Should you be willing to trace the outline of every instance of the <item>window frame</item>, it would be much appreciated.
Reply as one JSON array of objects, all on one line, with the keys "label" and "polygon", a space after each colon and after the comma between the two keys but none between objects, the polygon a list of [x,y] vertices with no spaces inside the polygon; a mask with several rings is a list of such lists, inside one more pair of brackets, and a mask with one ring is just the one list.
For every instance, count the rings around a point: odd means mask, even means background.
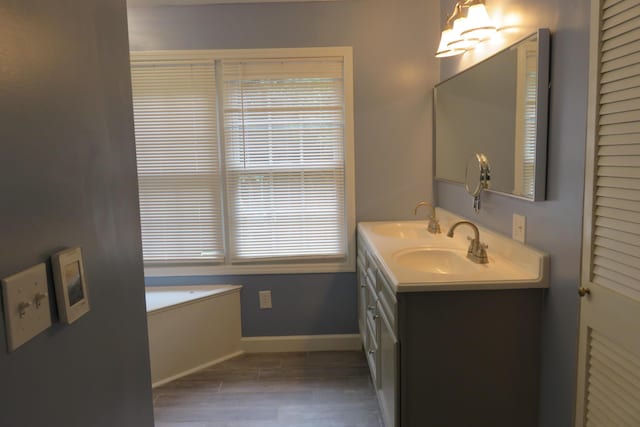
[{"label": "window frame", "polygon": [[[228,210],[225,184],[226,170],[223,164],[222,191],[223,197],[224,259],[224,263],[187,263],[159,265],[157,262],[144,264],[144,274],[148,277],[179,276],[238,275],[322,273],[355,272],[355,227],[355,164],[354,131],[353,68],[353,55],[351,47],[320,47],[315,48],[242,49],[135,51],[130,52],[132,66],[136,63],[153,62],[185,62],[209,60],[216,61],[222,60],[255,59],[342,57],[343,63],[344,104],[344,124],[345,216],[347,247],[347,254],[345,258],[319,258],[306,261],[250,262],[231,263],[229,252],[229,231]],[[224,131],[218,126],[218,139],[219,161],[224,163]],[[218,122],[222,121],[221,99],[218,99]],[[216,78],[218,86],[223,82]],[[221,71],[216,67],[216,75]],[[214,89],[220,94],[219,87]]]}]

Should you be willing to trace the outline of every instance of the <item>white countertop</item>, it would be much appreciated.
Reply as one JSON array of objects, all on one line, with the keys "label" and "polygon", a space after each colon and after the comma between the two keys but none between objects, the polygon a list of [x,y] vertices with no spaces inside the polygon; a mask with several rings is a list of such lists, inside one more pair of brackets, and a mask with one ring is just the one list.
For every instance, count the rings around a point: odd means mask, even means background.
[{"label": "white countertop", "polygon": [[[542,252],[479,226],[480,242],[488,244],[488,252],[489,264],[476,264],[465,257],[469,243],[466,236],[474,237],[472,227],[462,225],[455,229],[455,238],[446,237],[446,233],[456,221],[467,220],[437,207],[437,214],[443,233],[433,234],[426,232],[427,220],[407,221],[362,222],[358,224],[358,230],[370,253],[385,271],[385,274],[397,292],[410,292],[460,290],[481,290],[543,288],[548,288],[548,255]],[[418,247],[424,248],[452,250],[469,262],[452,274],[444,274],[422,271],[407,267],[398,262],[394,255],[403,250]],[[419,224],[425,225],[416,235],[409,233],[403,237],[385,235],[375,232],[384,224]]]}]

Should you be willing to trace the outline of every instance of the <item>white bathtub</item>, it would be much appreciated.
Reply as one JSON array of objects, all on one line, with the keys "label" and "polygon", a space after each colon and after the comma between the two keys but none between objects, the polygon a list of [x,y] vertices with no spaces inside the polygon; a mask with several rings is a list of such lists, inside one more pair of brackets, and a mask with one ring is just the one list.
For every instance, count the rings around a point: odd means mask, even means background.
[{"label": "white bathtub", "polygon": [[240,318],[240,285],[201,285],[198,286],[146,287],[146,296],[151,372],[153,388],[178,378],[240,354],[241,323]]}]

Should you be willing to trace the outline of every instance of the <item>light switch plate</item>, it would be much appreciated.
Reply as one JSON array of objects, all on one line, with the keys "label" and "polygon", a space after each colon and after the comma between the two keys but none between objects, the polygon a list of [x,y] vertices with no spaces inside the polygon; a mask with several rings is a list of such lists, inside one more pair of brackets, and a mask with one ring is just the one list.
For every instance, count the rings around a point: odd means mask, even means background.
[{"label": "light switch plate", "polygon": [[513,239],[522,243],[525,243],[526,235],[526,216],[513,213],[512,236]]},{"label": "light switch plate", "polygon": [[9,351],[14,351],[20,346],[51,326],[51,318],[49,302],[47,277],[45,264],[42,263],[14,275],[2,279],[2,287],[7,340]]}]

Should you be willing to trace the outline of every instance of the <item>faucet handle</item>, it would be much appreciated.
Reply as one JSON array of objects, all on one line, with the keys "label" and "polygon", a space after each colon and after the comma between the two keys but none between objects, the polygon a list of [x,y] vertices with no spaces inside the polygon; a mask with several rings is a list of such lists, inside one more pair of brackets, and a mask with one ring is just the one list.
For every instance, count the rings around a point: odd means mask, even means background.
[{"label": "faucet handle", "polygon": [[467,252],[467,256],[473,261],[477,263],[484,264],[489,263],[488,258],[486,250],[489,246],[473,238],[468,238],[471,242]]},{"label": "faucet handle", "polygon": [[430,233],[434,234],[441,233],[441,231],[438,219],[436,217],[436,212],[434,207],[431,203],[424,201],[420,201],[415,207],[412,214],[416,215],[418,209],[422,206],[428,206],[431,210],[431,215],[429,216],[429,220],[427,230]]},{"label": "faucet handle", "polygon": [[[478,242],[478,246],[484,248],[484,249],[488,249],[489,245],[482,242]],[[470,237],[472,236],[467,236],[467,240],[471,242],[474,242],[475,240],[475,238]]]},{"label": "faucet handle", "polygon": [[435,234],[441,233],[441,228],[439,222],[439,221],[435,216],[431,216],[429,220],[428,227],[428,232]]}]

